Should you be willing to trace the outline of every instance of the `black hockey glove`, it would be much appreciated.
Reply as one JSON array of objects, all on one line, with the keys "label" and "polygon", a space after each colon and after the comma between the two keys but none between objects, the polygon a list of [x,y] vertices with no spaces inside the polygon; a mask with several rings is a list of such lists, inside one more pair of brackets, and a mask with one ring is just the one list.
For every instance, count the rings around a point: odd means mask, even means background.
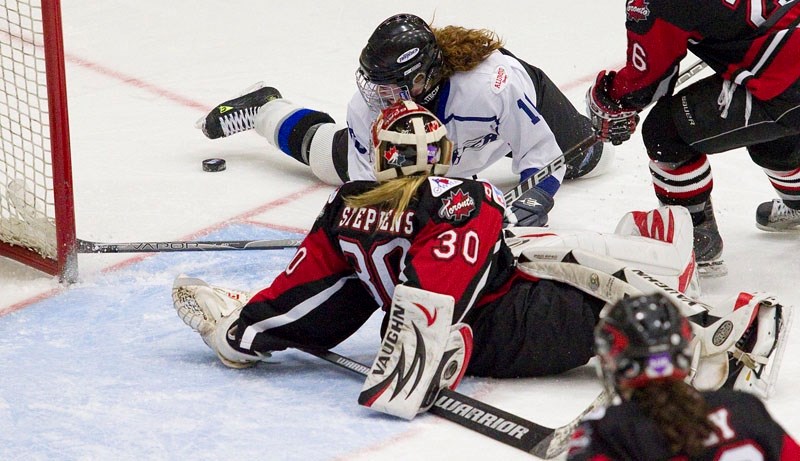
[{"label": "black hockey glove", "polygon": [[546,225],[548,221],[548,212],[554,207],[554,198],[548,193],[539,187],[534,187],[523,193],[516,201],[511,203],[511,209],[517,220],[517,226],[534,227],[542,227]]},{"label": "black hockey glove", "polygon": [[608,92],[616,73],[612,72],[601,71],[598,75],[595,84],[587,91],[586,100],[588,113],[597,137],[604,142],[610,142],[614,145],[618,145],[629,139],[635,130],[639,120],[639,116],[635,110],[625,109],[620,102],[611,97]]}]

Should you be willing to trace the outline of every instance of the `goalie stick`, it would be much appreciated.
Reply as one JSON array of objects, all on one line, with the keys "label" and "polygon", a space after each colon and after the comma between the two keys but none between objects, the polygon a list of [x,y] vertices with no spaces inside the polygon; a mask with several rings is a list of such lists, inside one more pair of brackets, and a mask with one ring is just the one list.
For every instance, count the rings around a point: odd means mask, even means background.
[{"label": "goalie stick", "polygon": [[[509,204],[517,199],[524,193],[537,185],[550,176],[557,170],[565,166],[568,162],[598,141],[595,135],[591,135],[584,139],[574,146],[565,151],[562,156],[555,159],[528,178],[504,194],[505,204]],[[706,68],[707,64],[701,60],[691,65],[688,69],[680,73],[676,81],[675,87],[678,87]]]},{"label": "goalie stick", "polygon": [[213,241],[173,241],[151,242],[105,243],[95,242],[77,239],[77,252],[82,253],[125,253],[158,252],[201,251],[249,250],[283,249],[300,247],[302,239],[257,240]]},{"label": "goalie stick", "polygon": [[[543,426],[452,390],[445,388],[439,391],[436,401],[428,412],[470,429],[500,442],[544,459],[554,458],[564,451],[573,431],[580,423],[584,416],[609,402],[609,395],[604,391],[579,415],[568,423],[557,428]],[[305,352],[363,376],[367,375],[370,369],[368,366],[329,350],[319,350],[299,349]]]}]

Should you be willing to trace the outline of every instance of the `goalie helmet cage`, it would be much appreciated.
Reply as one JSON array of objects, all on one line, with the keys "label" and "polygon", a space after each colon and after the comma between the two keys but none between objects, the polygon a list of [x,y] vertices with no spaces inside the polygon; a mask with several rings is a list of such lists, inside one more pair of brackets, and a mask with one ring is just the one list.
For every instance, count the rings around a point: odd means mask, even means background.
[{"label": "goalie helmet cage", "polygon": [[64,58],[59,0],[4,0],[0,6],[0,70],[3,82],[0,91],[0,256],[8,257],[52,275],[58,275],[62,282],[74,282],[77,278],[77,257]]}]

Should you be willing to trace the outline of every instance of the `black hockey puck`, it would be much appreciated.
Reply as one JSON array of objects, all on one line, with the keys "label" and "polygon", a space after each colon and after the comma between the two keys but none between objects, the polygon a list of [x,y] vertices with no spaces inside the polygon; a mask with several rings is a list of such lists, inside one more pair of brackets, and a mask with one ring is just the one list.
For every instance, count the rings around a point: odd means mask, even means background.
[{"label": "black hockey puck", "polygon": [[202,162],[203,167],[203,171],[210,172],[215,172],[224,171],[226,168],[226,162],[224,159],[216,158],[207,159]]}]

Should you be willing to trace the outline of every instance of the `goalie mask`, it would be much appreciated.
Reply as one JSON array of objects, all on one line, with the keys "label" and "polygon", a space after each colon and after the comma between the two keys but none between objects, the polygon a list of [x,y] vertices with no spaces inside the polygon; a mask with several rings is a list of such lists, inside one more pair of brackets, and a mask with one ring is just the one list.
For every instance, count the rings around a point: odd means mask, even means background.
[{"label": "goalie mask", "polygon": [[401,101],[383,110],[382,110],[372,127],[371,134],[373,150],[375,157],[374,166],[377,180],[382,181],[418,173],[427,173],[441,176],[446,174],[451,160],[452,144],[446,135],[446,129],[432,113],[412,101]]},{"label": "goalie mask", "polygon": [[369,39],[359,58],[359,68],[355,74],[360,93],[369,107],[378,112],[399,100],[412,100],[421,104],[428,104],[438,93],[443,59],[441,50],[429,25],[419,17],[409,14],[399,14],[389,18],[379,25]]},{"label": "goalie mask", "polygon": [[680,380],[686,377],[689,370],[691,359],[687,349],[692,337],[691,328],[687,319],[681,315],[677,307],[663,295],[650,295],[625,299],[619,302],[610,309],[605,317],[601,318],[595,330],[595,343],[601,371],[606,385],[616,389],[620,387],[633,388],[641,387],[655,380]]}]

